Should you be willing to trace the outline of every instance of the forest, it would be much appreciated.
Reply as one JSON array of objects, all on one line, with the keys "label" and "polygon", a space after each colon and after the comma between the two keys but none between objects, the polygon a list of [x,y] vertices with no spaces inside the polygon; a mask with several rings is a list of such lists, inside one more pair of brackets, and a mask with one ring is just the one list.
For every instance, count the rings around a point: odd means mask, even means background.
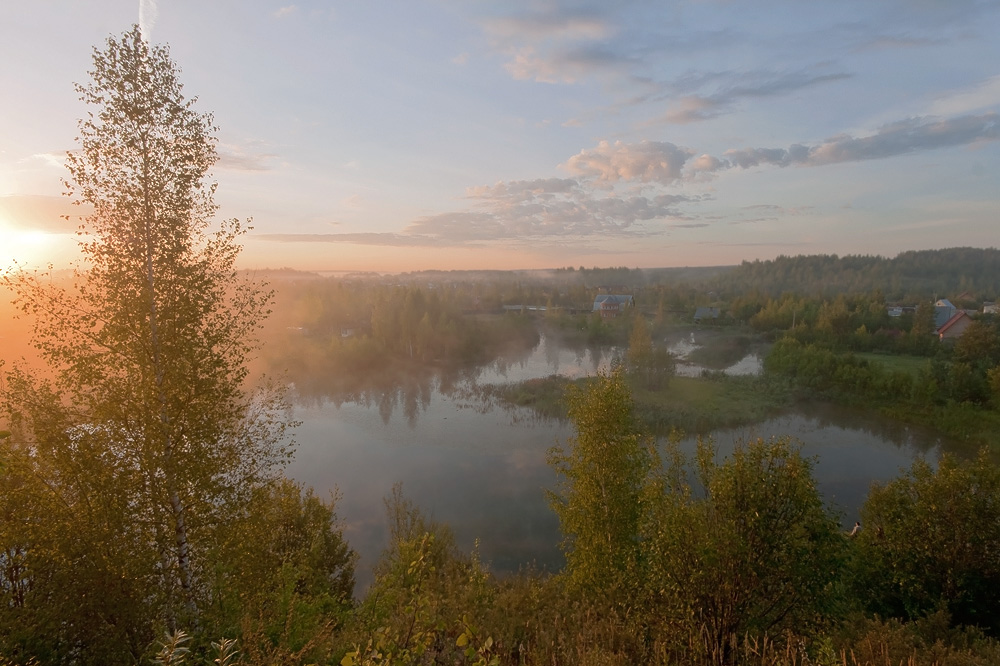
[{"label": "forest", "polygon": [[[0,376],[0,665],[41,664],[657,664],[795,666],[986,665],[1000,663],[1000,321],[980,309],[1000,294],[1000,255],[996,249],[957,248],[895,257],[796,257],[702,269],[563,268],[545,271],[326,277],[283,271],[269,277],[236,269],[245,223],[216,219],[210,170],[217,158],[212,120],[181,94],[178,70],[164,47],[148,45],[135,28],[95,49],[92,79],[77,90],[94,111],[78,124],[81,150],[68,156],[70,194],[91,207],[81,245],[84,262],[68,277],[7,269],[0,278],[31,347],[31,359],[3,356]],[[546,494],[559,523],[565,568],[497,576],[477,552],[460,551],[448,526],[429,518],[398,486],[384,501],[391,535],[366,591],[355,588],[357,559],[337,514],[337,503],[288,478],[293,400],[369,401],[408,385],[416,405],[432,380],[445,386],[509,349],[531,349],[543,333],[566,343],[617,350],[610,369],[582,379],[554,379],[490,397],[565,418],[574,434],[547,453],[558,481]],[[871,486],[856,530],[845,532],[818,492],[812,461],[790,438],[748,439],[723,459],[709,437],[685,454],[680,431],[698,432],[720,419],[750,420],[805,397],[855,404],[964,438],[969,454],[916,462],[895,480]],[[698,328],[718,331],[715,357],[732,360],[755,344],[767,353],[761,377],[734,379],[716,371],[682,379],[663,340]],[[954,343],[937,339],[933,303],[946,295],[977,313]],[[635,307],[610,320],[592,312],[595,295],[609,292],[634,294]],[[714,308],[715,316],[695,324],[696,308]]]}]

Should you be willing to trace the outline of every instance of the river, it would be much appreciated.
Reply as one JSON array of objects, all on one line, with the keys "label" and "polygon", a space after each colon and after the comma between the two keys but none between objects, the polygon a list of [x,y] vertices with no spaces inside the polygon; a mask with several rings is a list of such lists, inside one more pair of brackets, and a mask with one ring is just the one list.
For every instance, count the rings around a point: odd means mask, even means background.
[{"label": "river", "polygon": [[[437,384],[416,399],[395,395],[380,405],[316,400],[295,407],[295,418],[302,422],[296,434],[299,449],[287,473],[323,494],[338,491],[337,511],[349,543],[360,555],[357,576],[360,590],[370,584],[372,567],[387,542],[384,499],[399,482],[405,495],[430,518],[450,526],[460,549],[469,553],[478,540],[480,557],[500,574],[529,565],[554,571],[562,566],[557,519],[547,504],[543,491],[554,486],[555,476],[546,463],[546,452],[552,445],[565,443],[572,433],[570,424],[538,419],[526,410],[504,410],[470,402],[462,391],[441,391]],[[948,445],[935,434],[863,412],[824,405],[809,405],[750,427],[711,433],[723,457],[736,442],[747,438],[789,435],[801,441],[804,454],[815,457],[815,476],[825,499],[840,515],[845,526],[852,524],[872,482],[890,480],[919,456],[935,461]],[[567,349],[544,337],[537,347],[517,358],[501,360],[462,381],[485,383],[517,381],[559,373],[576,378],[606,367],[612,355],[598,351]],[[759,360],[748,358],[735,365],[741,370],[759,368]],[[693,439],[682,445],[693,450]]]}]

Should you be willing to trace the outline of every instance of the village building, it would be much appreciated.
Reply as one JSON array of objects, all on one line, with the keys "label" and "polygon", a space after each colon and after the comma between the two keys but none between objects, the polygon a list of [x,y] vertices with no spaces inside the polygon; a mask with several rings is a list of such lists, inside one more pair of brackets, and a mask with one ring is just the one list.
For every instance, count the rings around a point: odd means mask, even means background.
[{"label": "village building", "polygon": [[629,295],[601,294],[595,297],[593,308],[593,312],[599,312],[602,319],[613,319],[624,313],[627,308],[634,307],[634,297]]},{"label": "village building", "polygon": [[940,341],[957,339],[964,333],[973,320],[965,310],[958,310],[950,319],[937,329],[937,334]]},{"label": "village building", "polygon": [[720,309],[717,307],[698,307],[694,315],[693,320],[696,323],[700,323],[709,320],[717,320],[720,316]]}]

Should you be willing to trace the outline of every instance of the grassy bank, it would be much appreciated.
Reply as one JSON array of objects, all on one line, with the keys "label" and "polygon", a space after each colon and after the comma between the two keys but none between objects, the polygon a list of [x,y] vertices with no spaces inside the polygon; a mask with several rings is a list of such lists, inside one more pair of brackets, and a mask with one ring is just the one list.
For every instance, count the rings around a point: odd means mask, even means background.
[{"label": "grassy bank", "polygon": [[[637,417],[654,433],[665,434],[673,427],[691,433],[704,433],[718,428],[731,427],[759,422],[791,403],[791,394],[784,383],[770,381],[761,377],[729,377],[716,372],[695,378],[685,377],[673,377],[665,388],[652,392],[632,383]],[[517,383],[489,385],[478,389],[478,397],[498,405],[529,408],[541,417],[566,420],[566,412],[563,398],[568,385],[587,381],[550,376]]]}]

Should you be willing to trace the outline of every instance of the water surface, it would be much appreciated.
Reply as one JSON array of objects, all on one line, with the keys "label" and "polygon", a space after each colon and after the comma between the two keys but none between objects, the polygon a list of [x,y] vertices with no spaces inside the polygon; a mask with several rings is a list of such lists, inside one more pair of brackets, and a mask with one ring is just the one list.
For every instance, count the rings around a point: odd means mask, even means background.
[{"label": "water surface", "polygon": [[[400,389],[364,403],[315,400],[296,406],[298,452],[288,474],[324,493],[339,490],[338,515],[344,521],[346,537],[361,556],[357,576],[362,589],[371,580],[371,568],[387,541],[384,501],[395,483],[429,518],[451,526],[460,548],[468,553],[478,541],[481,558],[500,574],[531,565],[555,571],[562,566],[557,519],[545,500],[545,489],[554,487],[555,476],[546,463],[546,451],[555,444],[565,444],[573,433],[569,424],[535,418],[529,410],[504,410],[468,401],[462,384],[511,382],[557,374],[578,378],[606,368],[616,352],[566,348],[546,338],[535,349],[501,360],[455,383],[423,385],[417,397]],[[746,428],[720,430],[711,434],[723,457],[737,442],[756,437],[790,436],[802,442],[803,454],[816,457],[815,476],[826,501],[841,514],[843,525],[852,525],[871,484],[892,479],[918,456],[934,461],[949,444],[932,433],[860,411],[814,404]],[[754,359],[735,364],[741,369],[754,367]],[[693,450],[693,439],[683,445]]]}]

